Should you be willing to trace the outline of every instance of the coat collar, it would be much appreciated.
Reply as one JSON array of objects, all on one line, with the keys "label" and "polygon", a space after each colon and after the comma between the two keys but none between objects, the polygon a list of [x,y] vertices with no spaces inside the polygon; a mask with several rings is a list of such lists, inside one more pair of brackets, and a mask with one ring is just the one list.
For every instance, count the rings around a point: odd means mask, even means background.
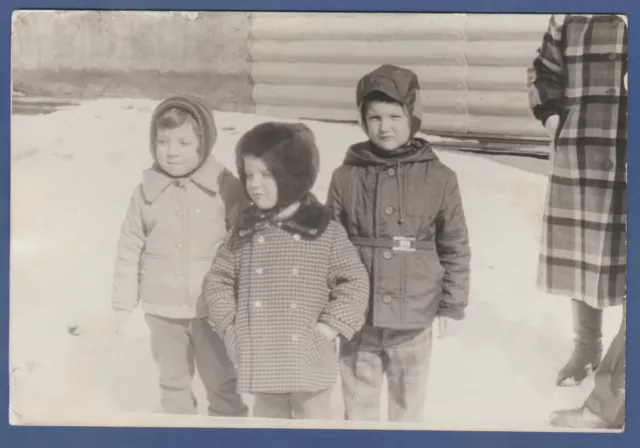
[{"label": "coat collar", "polygon": [[263,212],[254,205],[247,207],[240,215],[236,223],[235,235],[239,238],[244,238],[252,236],[257,231],[275,225],[279,227],[283,230],[293,234],[299,234],[303,239],[312,240],[319,238],[324,232],[328,226],[331,220],[331,213],[329,209],[320,203],[314,195],[310,193],[305,197],[301,201],[300,207],[289,217],[282,221],[277,222],[272,216]]},{"label": "coat collar", "polygon": [[204,165],[189,176],[182,178],[175,178],[170,176],[165,173],[155,165],[143,172],[142,189],[145,197],[149,202],[153,202],[171,183],[180,184],[192,182],[202,189],[214,194],[219,193],[219,179],[220,175],[226,168],[211,156]]}]

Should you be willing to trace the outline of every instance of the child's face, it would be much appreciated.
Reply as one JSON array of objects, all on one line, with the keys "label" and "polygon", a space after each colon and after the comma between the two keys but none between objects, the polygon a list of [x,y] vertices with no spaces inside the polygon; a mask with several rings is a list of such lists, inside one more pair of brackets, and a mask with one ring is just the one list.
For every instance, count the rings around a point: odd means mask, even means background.
[{"label": "child's face", "polygon": [[406,114],[404,109],[399,103],[394,103],[373,101],[368,104],[365,114],[366,128],[369,139],[378,147],[386,151],[393,151],[401,147],[409,140],[411,131],[409,119]]},{"label": "child's face", "polygon": [[156,137],[156,157],[159,164],[164,171],[173,176],[177,177],[185,175],[194,170],[200,161],[198,151],[199,139],[192,123],[187,121],[180,126],[172,129],[158,129]]},{"label": "child's face", "polygon": [[253,156],[244,156],[244,169],[246,177],[246,188],[252,202],[259,208],[263,210],[268,210],[272,208],[277,204],[278,194],[277,184],[275,179],[270,171],[261,159]]}]

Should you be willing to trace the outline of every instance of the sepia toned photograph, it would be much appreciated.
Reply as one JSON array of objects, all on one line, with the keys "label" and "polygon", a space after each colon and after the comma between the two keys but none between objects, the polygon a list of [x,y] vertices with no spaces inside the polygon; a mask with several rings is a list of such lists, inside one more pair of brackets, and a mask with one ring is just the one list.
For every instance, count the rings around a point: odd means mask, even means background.
[{"label": "sepia toned photograph", "polygon": [[621,432],[625,427],[627,196],[628,23],[626,16],[613,14],[503,14],[21,10],[13,12],[11,60],[11,216],[9,373],[11,426],[46,426],[376,429],[459,431]]}]

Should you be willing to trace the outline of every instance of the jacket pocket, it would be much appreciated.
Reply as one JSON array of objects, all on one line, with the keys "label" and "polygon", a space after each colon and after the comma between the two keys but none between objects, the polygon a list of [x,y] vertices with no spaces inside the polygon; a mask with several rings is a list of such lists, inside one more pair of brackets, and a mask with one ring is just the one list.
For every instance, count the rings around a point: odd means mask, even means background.
[{"label": "jacket pocket", "polygon": [[434,248],[419,250],[406,256],[404,267],[405,281],[404,287],[405,295],[405,315],[411,321],[419,321],[428,316],[433,308],[433,302],[438,300],[442,293],[442,282],[445,271],[441,264],[434,244]]}]

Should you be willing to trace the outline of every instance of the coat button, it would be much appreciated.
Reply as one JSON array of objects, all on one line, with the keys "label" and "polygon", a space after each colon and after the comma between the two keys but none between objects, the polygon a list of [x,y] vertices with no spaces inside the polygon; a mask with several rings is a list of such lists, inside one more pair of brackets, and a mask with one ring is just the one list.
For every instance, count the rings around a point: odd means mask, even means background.
[{"label": "coat button", "polygon": [[383,256],[384,258],[388,260],[389,259],[393,256],[392,255],[390,251],[384,251]]},{"label": "coat button", "polygon": [[178,278],[177,279],[181,281],[184,280],[184,276],[180,275],[176,277]]},{"label": "coat button", "polygon": [[184,214],[184,212],[182,211],[178,211],[177,210],[176,215],[181,216],[185,215]]},{"label": "coat button", "polygon": [[394,168],[389,168],[387,171],[388,175],[390,176],[394,176],[396,172]]},{"label": "coat button", "polygon": [[298,268],[293,268],[291,272],[293,276],[297,276],[299,273],[299,272]]},{"label": "coat button", "polygon": [[394,209],[392,208],[394,207],[388,206],[384,209],[386,215],[390,215],[393,214]]},{"label": "coat button", "polygon": [[607,160],[604,164],[605,169],[608,170],[612,170],[614,168],[614,164],[612,160]]},{"label": "coat button", "polygon": [[260,275],[263,274],[263,268],[256,268],[255,272]]},{"label": "coat button", "polygon": [[264,236],[259,236],[257,239],[258,243],[262,244],[263,242],[264,244],[265,240]]},{"label": "coat button", "polygon": [[291,336],[291,341],[293,342],[297,342],[298,340],[298,336],[299,335],[295,334]]},{"label": "coat button", "polygon": [[195,211],[196,213],[200,213],[200,209],[198,208],[196,208]]},{"label": "coat button", "polygon": [[387,304],[391,303],[392,297],[388,295],[384,295],[382,299],[383,303]]},{"label": "coat button", "polygon": [[295,304],[294,302],[290,304],[290,308],[293,309],[297,309],[298,306],[296,302]]},{"label": "coat button", "polygon": [[262,302],[258,300],[254,302],[254,306],[257,308],[258,308],[262,306]]},{"label": "coat button", "polygon": [[183,248],[183,244],[181,243],[179,243],[175,245],[177,246],[175,247],[179,248]]},{"label": "coat button", "polygon": [[301,238],[299,234],[295,234],[294,233],[293,238],[295,241],[300,241]]},{"label": "coat button", "polygon": [[146,274],[146,270],[145,269],[141,269],[140,273],[143,275]]}]

